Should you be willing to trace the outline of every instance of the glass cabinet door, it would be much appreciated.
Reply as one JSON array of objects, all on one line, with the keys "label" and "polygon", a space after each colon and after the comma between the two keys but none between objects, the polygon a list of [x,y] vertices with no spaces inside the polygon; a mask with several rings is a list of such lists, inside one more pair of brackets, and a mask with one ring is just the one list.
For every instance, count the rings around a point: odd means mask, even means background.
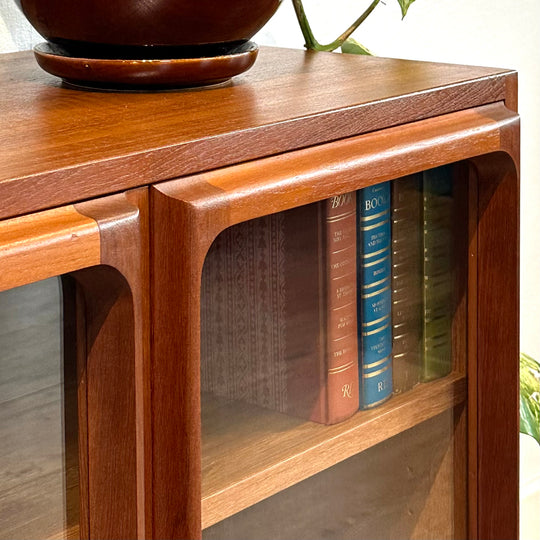
[{"label": "glass cabinet door", "polygon": [[468,298],[469,254],[475,216],[469,205],[468,165],[461,163],[432,169],[233,226],[221,233],[210,248],[203,267],[201,298],[202,498],[203,539],[323,539],[458,538],[467,536],[467,374],[468,314],[473,302]]},{"label": "glass cabinet door", "polygon": [[76,366],[68,360],[63,361],[63,318],[59,278],[53,278],[0,293],[0,539],[55,538],[79,538],[79,502],[77,380]]},{"label": "glass cabinet door", "polygon": [[140,241],[139,204],[143,204],[146,191],[121,194],[0,221],[0,431],[0,538],[131,538],[143,535],[147,528],[143,519],[137,518],[146,501],[136,496],[146,462],[140,457],[141,468],[137,468],[137,432],[143,432],[142,422],[137,423],[135,388],[135,369],[146,369],[148,316],[142,306],[149,287],[142,272],[147,260],[147,251]]}]

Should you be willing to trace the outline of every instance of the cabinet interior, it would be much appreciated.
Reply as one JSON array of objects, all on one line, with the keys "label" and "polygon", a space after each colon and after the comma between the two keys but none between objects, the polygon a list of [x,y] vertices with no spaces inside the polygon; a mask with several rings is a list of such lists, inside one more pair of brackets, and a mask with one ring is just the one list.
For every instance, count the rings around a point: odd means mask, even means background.
[{"label": "cabinet interior", "polygon": [[[258,250],[268,232],[266,225],[238,224],[222,234],[211,248],[203,271],[201,340],[202,422],[202,514],[203,538],[286,538],[291,536],[301,538],[458,538],[467,528],[467,451],[468,377],[467,356],[473,350],[475,335],[471,316],[474,312],[474,233],[476,225],[475,180],[466,161],[445,167],[452,185],[450,231],[435,232],[449,244],[452,258],[452,297],[447,310],[450,314],[451,365],[446,373],[416,381],[378,406],[357,412],[347,419],[328,426],[261,405],[254,397],[242,399],[223,390],[223,378],[230,377],[243,379],[245,385],[265,385],[260,373],[266,369],[260,359],[247,360],[239,371],[238,362],[225,358],[225,364],[218,367],[205,360],[209,345],[224,347],[217,356],[223,360],[224,354],[245,353],[235,334],[255,331],[249,326],[251,318],[265,316],[263,307],[246,307],[262,289],[271,291],[273,284],[261,282],[269,275],[252,270],[260,262]],[[420,173],[424,208],[422,251],[433,242],[431,230],[426,233],[425,219],[434,209],[425,207],[428,174]],[[208,384],[208,365],[220,372],[214,376],[222,383]],[[426,473],[418,484],[411,480],[420,463]],[[212,327],[212,316],[226,320],[227,329]],[[226,295],[238,303],[238,307],[222,308]],[[235,296],[246,285],[252,289],[239,300]],[[434,208],[437,216],[446,211],[440,200]],[[252,282],[245,282],[245,272],[256,272]],[[206,284],[211,279],[219,281],[219,291]],[[260,235],[259,240],[245,241],[248,234]],[[292,332],[302,332],[301,318]],[[272,363],[270,347],[262,351]],[[249,313],[245,318],[237,315],[242,309]],[[264,264],[270,264],[275,255],[270,254]],[[333,500],[326,511],[321,507]],[[230,286],[227,280],[238,280]]]},{"label": "cabinet interior", "polygon": [[76,368],[70,362],[64,363],[62,359],[63,345],[62,330],[63,314],[59,281],[56,277],[0,293],[0,437],[0,537],[7,539],[41,538],[60,539],[79,538],[79,484],[77,382]]}]

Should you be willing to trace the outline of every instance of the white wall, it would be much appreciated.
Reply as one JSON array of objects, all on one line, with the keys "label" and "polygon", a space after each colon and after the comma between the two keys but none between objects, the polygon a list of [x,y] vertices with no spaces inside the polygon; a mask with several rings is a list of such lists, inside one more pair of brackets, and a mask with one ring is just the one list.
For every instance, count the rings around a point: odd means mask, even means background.
[{"label": "white wall", "polygon": [[[534,0],[418,0],[412,5],[406,18],[402,21],[396,0],[386,0],[386,5],[380,4],[375,11],[355,34],[355,38],[379,56],[385,56],[512,68],[519,71],[519,107],[522,118],[521,251],[521,350],[540,360],[540,287],[537,282],[540,275],[540,250],[535,239],[540,235],[540,213],[536,210],[540,204],[540,61],[540,1]],[[322,42],[331,41],[349,25],[370,0],[305,0],[305,6],[317,38]],[[40,40],[18,12],[13,0],[0,0],[0,53],[28,48]],[[261,44],[302,48],[303,41],[289,0],[285,0],[277,14],[254,39]],[[522,538],[540,538],[540,532],[535,532],[533,537],[527,534]]]},{"label": "white wall", "polygon": [[40,37],[26,21],[13,0],[0,0],[0,53],[11,52],[28,49],[33,45],[43,40]]}]

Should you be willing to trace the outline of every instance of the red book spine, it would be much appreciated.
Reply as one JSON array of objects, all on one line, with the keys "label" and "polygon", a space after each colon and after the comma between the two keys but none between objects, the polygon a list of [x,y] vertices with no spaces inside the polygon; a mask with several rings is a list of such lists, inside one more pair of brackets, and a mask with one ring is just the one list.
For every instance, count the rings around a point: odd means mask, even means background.
[{"label": "red book spine", "polygon": [[326,274],[326,393],[327,398],[326,411],[326,423],[338,422],[355,413],[358,408],[359,398],[358,371],[356,282],[356,197],[354,192],[333,197],[325,202],[326,209],[325,228],[325,243],[326,255],[323,269]]}]

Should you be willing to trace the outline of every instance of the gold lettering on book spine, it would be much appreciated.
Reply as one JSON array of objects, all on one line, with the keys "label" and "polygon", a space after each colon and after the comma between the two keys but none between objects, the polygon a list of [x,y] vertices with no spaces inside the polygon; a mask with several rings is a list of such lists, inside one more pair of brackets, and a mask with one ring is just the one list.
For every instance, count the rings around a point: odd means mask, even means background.
[{"label": "gold lettering on book spine", "polygon": [[342,386],[342,397],[349,399],[353,399],[353,383],[347,383]]},{"label": "gold lettering on book spine", "polygon": [[327,203],[325,224],[327,284],[327,317],[326,326],[328,390],[327,388],[328,410],[343,417],[350,416],[358,406],[358,383],[358,373],[356,275],[356,193],[350,193],[331,199]]}]

